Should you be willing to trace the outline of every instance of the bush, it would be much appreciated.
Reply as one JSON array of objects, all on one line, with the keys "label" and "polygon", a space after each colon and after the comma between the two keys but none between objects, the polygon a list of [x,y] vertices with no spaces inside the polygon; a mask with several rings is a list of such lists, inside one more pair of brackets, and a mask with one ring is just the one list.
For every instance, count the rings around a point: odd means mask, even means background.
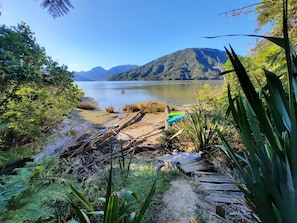
[{"label": "bush", "polygon": [[68,71],[65,65],[60,66],[45,54],[45,50],[37,44],[33,34],[28,26],[24,22],[16,27],[9,28],[4,25],[0,26],[0,49],[0,115],[0,147],[10,148],[16,145],[22,145],[32,141],[39,137],[49,129],[56,125],[62,120],[64,115],[70,112],[82,96],[82,92],[73,84],[72,73]]},{"label": "bush", "polygon": [[73,87],[73,92],[67,91],[61,92],[59,88],[51,87],[46,87],[40,88],[39,84],[32,83],[20,86],[20,88],[15,91],[14,97],[9,99],[6,105],[6,109],[1,118],[4,123],[6,123],[6,129],[0,130],[0,135],[3,140],[2,142],[8,146],[21,145],[39,137],[47,130],[55,126],[66,117],[62,115],[69,113],[76,103],[75,99],[70,99],[75,94],[75,90]]}]

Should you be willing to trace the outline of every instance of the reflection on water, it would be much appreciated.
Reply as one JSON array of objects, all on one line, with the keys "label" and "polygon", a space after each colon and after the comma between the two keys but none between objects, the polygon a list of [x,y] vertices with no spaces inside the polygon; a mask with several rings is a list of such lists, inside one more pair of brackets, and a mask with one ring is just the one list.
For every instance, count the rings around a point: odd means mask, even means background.
[{"label": "reflection on water", "polygon": [[206,84],[220,88],[223,86],[224,82],[220,80],[205,81],[163,81],[162,82],[156,81],[77,81],[76,84],[85,92],[85,96],[90,97],[99,102],[99,108],[105,108],[109,106],[114,106],[116,110],[120,110],[125,105],[145,101],[163,101],[169,104],[176,105],[180,105],[194,103],[196,102],[196,94],[197,90],[202,89],[203,85]]}]

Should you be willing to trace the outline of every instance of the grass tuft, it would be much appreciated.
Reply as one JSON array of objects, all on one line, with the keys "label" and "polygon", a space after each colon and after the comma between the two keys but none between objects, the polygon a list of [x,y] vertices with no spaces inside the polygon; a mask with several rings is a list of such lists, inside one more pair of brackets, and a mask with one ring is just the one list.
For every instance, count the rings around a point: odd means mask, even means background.
[{"label": "grass tuft", "polygon": [[105,107],[105,111],[109,113],[114,113],[115,111],[114,110],[114,106],[110,106],[106,108]]},{"label": "grass tuft", "polygon": [[98,102],[96,101],[87,101],[85,102],[80,102],[77,104],[77,108],[88,110],[96,110],[98,107]]},{"label": "grass tuft", "polygon": [[[164,112],[165,110],[166,103],[162,102],[154,102],[147,106],[148,102],[139,102],[141,103],[129,104],[131,105],[126,105],[123,107],[123,111],[128,112],[137,112],[144,108],[145,108],[144,111],[146,113],[153,113]],[[173,111],[175,111],[175,107],[174,106],[170,106],[170,110]]]}]

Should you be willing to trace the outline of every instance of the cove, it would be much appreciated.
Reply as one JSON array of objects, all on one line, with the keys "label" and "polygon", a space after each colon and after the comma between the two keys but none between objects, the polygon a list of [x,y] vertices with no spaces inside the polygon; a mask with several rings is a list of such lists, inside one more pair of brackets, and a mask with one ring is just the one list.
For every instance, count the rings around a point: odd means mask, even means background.
[{"label": "cove", "polygon": [[201,80],[197,81],[76,81],[75,84],[84,91],[86,97],[90,97],[99,102],[99,107],[103,109],[112,105],[117,110],[121,110],[124,105],[147,101],[162,101],[168,104],[175,105],[193,104],[197,103],[197,94],[196,92],[202,88],[204,84],[208,84],[212,86],[221,89],[224,84],[224,80]]}]

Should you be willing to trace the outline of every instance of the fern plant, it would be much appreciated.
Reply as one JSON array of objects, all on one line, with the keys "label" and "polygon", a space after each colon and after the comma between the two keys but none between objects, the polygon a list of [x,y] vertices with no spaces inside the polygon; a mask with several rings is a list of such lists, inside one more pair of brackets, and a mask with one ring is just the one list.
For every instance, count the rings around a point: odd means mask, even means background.
[{"label": "fern plant", "polygon": [[[30,221],[28,222],[56,222],[58,218],[63,218],[63,216],[58,216],[58,213],[63,213],[60,209],[66,208],[67,204],[65,195],[70,191],[61,181],[53,180],[53,177],[57,167],[58,160],[54,158],[46,158],[39,161],[30,163],[23,168],[18,169],[16,175],[0,176],[0,222],[5,222],[9,223]],[[64,216],[68,213],[64,211]]]}]

